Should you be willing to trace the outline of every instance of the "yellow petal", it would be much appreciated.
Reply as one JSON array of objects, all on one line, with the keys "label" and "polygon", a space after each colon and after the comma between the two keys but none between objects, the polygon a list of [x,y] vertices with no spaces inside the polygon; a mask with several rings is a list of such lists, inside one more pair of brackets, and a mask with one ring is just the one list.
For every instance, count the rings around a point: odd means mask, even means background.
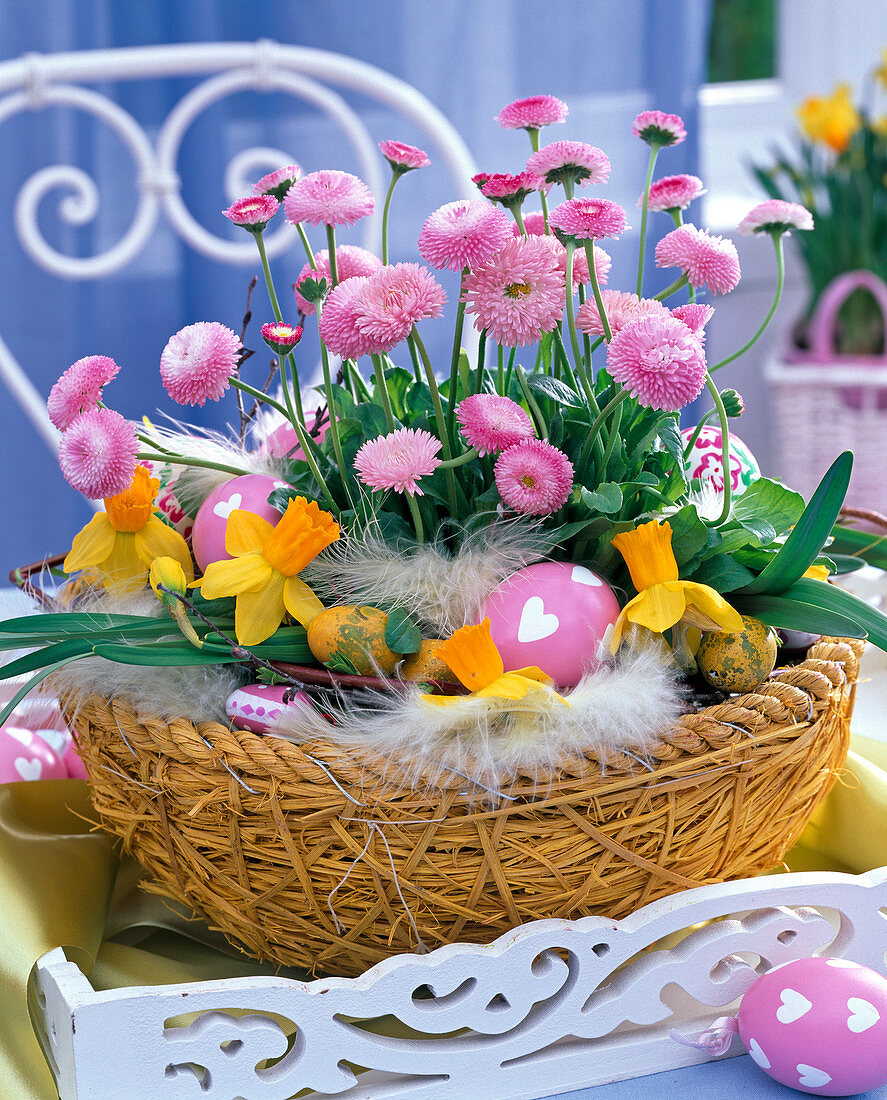
[{"label": "yellow petal", "polygon": [[635,588],[639,592],[661,583],[678,579],[679,572],[672,548],[672,531],[669,523],[655,520],[638,526],[634,531],[621,532],[612,538],[611,543],[620,553],[626,562]]},{"label": "yellow petal", "polygon": [[696,609],[713,622],[718,630],[730,632],[742,631],[744,628],[741,615],[732,607],[722,595],[709,586],[693,582],[680,582],[688,608]]},{"label": "yellow petal", "polygon": [[261,553],[264,545],[273,529],[270,522],[254,513],[243,509],[236,509],[228,516],[225,534],[225,550],[234,557],[250,553]]},{"label": "yellow petal", "polygon": [[465,686],[471,690],[476,691],[490,684],[504,672],[504,664],[492,638],[490,630],[490,622],[487,617],[481,624],[463,626],[437,647],[437,654]]},{"label": "yellow petal", "polygon": [[274,633],[282,622],[285,613],[284,594],[284,578],[278,573],[271,571],[271,579],[258,591],[243,591],[237,595],[235,617],[235,631],[238,641],[245,646],[256,645],[264,641]]},{"label": "yellow petal", "polygon": [[169,557],[178,562],[189,582],[194,578],[194,568],[190,551],[182,535],[166,524],[157,515],[152,515],[140,530],[136,531],[133,536],[136,551],[143,562],[149,566],[156,558]]},{"label": "yellow petal", "polygon": [[131,592],[145,585],[148,575],[148,568],[137,552],[134,533],[128,532],[118,532],[116,534],[113,550],[101,565],[102,579],[106,586],[118,592]]},{"label": "yellow petal", "polygon": [[116,533],[105,513],[98,513],[89,522],[74,538],[71,549],[65,559],[62,567],[66,573],[76,572],[86,567],[101,564],[111,553],[114,547]]},{"label": "yellow petal", "polygon": [[647,588],[625,606],[622,613],[627,620],[648,628],[656,633],[661,633],[668,629],[681,619],[686,607],[682,582],[671,582],[666,584],[658,584]]},{"label": "yellow petal", "polygon": [[283,597],[286,609],[306,629],[317,615],[324,610],[324,606],[307,584],[298,577],[293,576],[286,578],[283,591]]},{"label": "yellow petal", "polygon": [[252,553],[233,559],[211,563],[206,569],[201,586],[202,595],[208,599],[212,599],[260,590],[268,583],[273,574],[271,567],[260,554]]},{"label": "yellow petal", "polygon": [[[531,668],[520,672],[506,672],[492,683],[476,693],[478,697],[496,697],[511,700],[519,700],[523,698],[529,693],[544,690],[550,679],[542,673],[543,679],[541,683],[538,676],[529,676],[522,674],[524,671],[541,672],[541,670]],[[551,696],[562,703],[569,705],[566,699],[552,691]]]},{"label": "yellow petal", "polygon": [[824,581],[828,578],[830,572],[827,566],[814,564],[807,569],[803,575],[803,577]]}]

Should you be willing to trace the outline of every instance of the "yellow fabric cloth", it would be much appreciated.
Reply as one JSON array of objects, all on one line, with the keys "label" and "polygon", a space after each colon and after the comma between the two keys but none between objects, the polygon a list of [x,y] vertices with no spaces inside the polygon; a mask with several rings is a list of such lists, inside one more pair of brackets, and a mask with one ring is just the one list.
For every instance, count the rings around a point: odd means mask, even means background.
[{"label": "yellow fabric cloth", "polygon": [[[27,1009],[27,983],[33,965],[40,956],[59,945],[82,968],[96,988],[171,983],[280,972],[231,954],[221,937],[154,897],[137,890],[140,871],[131,859],[118,859],[113,841],[102,832],[91,831],[92,812],[85,783],[71,780],[14,783],[0,787],[0,1084],[0,1097],[18,1100],[58,1100],[54,1084],[32,1029]],[[838,870],[856,873],[887,864],[887,744],[854,737],[845,772],[786,860],[791,870]]]}]

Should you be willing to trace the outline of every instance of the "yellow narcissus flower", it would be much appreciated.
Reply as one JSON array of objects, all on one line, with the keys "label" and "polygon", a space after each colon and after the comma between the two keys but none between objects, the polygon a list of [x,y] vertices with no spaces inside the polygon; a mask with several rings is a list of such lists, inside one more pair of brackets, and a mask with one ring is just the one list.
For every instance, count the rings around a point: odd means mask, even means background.
[{"label": "yellow narcissus flower", "polygon": [[862,120],[851,99],[852,90],[850,84],[844,83],[837,86],[831,96],[822,97],[812,96],[806,98],[796,112],[802,130],[812,142],[825,144],[839,154],[848,148],[851,138],[861,128]]},{"label": "yellow narcissus flower", "polygon": [[681,622],[704,630],[739,631],[743,629],[742,618],[718,592],[707,585],[679,579],[679,571],[672,548],[672,531],[669,523],[652,520],[631,531],[619,533],[611,541],[625,561],[638,594],[620,612],[615,625],[611,642],[611,651],[616,652],[628,623],[635,623],[659,634]]},{"label": "yellow narcissus flower", "polygon": [[325,548],[339,538],[340,528],[331,515],[302,496],[291,499],[283,516],[275,526],[252,512],[241,509],[232,510],[226,525],[225,548],[232,559],[211,563],[199,583],[203,596],[210,600],[227,596],[236,596],[235,631],[239,643],[247,646],[261,643],[275,632],[287,612],[307,628],[315,616],[323,610],[323,605],[310,588],[296,575]]},{"label": "yellow narcissus flower", "polygon": [[95,515],[77,535],[63,564],[64,572],[71,573],[93,567],[101,584],[117,593],[133,592],[146,584],[151,563],[158,557],[170,557],[179,563],[189,581],[193,579],[194,571],[190,552],[183,537],[154,514],[153,502],[159,487],[159,480],[151,477],[146,466],[137,466],[130,487],[121,493],[104,500],[106,512]]},{"label": "yellow narcissus flower", "polygon": [[[505,672],[502,658],[491,636],[489,617],[480,624],[464,626],[436,647],[436,654],[474,695],[481,698],[494,697],[517,701],[531,692],[548,688],[552,681],[550,677],[535,665],[510,672]],[[449,705],[463,701],[465,696],[448,696],[422,695],[423,700],[433,705]],[[553,697],[568,705],[567,700],[551,691]]]},{"label": "yellow narcissus flower", "polygon": [[189,580],[178,561],[170,557],[159,557],[152,562],[149,572],[149,582],[154,593],[176,622],[181,632],[191,644],[198,648],[203,648],[204,642],[197,634],[187,614],[185,606],[173,593],[186,597]]}]

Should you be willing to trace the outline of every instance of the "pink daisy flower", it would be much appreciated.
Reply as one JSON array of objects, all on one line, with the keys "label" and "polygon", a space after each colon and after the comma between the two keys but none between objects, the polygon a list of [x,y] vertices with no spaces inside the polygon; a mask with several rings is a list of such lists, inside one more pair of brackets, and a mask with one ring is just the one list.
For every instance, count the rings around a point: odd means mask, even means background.
[{"label": "pink daisy flower", "polygon": [[356,305],[363,295],[370,280],[365,276],[354,276],[332,289],[324,304],[319,326],[319,334],[329,350],[342,359],[355,360],[375,350],[370,339],[357,326]]},{"label": "pink daisy flower", "polygon": [[[664,177],[651,183],[649,195],[648,209],[655,212],[667,212],[686,209],[692,201],[706,193],[702,180],[693,175],[681,174]],[[638,199],[638,207],[643,206],[643,194]]]},{"label": "pink daisy flower", "polygon": [[548,191],[548,186],[540,176],[530,171],[526,171],[516,174],[497,173],[489,175],[479,188],[484,196],[492,201],[508,205],[520,204],[532,191]]},{"label": "pink daisy flower", "polygon": [[284,200],[284,210],[287,221],[294,225],[304,222],[314,225],[350,225],[373,212],[374,200],[371,192],[364,182],[352,174],[336,170],[322,170],[304,176],[292,185]]},{"label": "pink daisy flower", "polygon": [[[601,296],[611,332],[614,336],[627,324],[642,317],[668,315],[668,309],[654,299],[641,299],[634,293],[611,290],[603,290]],[[575,320],[577,328],[592,335],[600,336],[604,335],[604,329],[595,300],[590,298],[577,311]]]},{"label": "pink daisy flower", "polygon": [[707,233],[690,224],[685,224],[671,231],[658,242],[655,251],[656,264],[660,267],[678,267],[684,272],[690,284],[696,288],[705,285],[714,294],[728,293],[738,284],[741,272],[736,248],[731,240]]},{"label": "pink daisy flower", "polygon": [[420,254],[433,268],[459,271],[466,267],[476,267],[490,260],[511,237],[512,219],[503,211],[482,200],[459,200],[444,205],[430,215],[425,222],[419,235],[418,246]]},{"label": "pink daisy flower", "polygon": [[187,326],[171,337],[161,355],[160,372],[163,385],[172,399],[178,403],[202,407],[207,400],[219,400],[229,387],[229,379],[236,369],[241,348],[240,338],[231,330],[219,322],[199,322]]},{"label": "pink daisy flower", "polygon": [[626,223],[625,209],[610,200],[595,198],[581,198],[568,200],[554,208],[549,217],[549,225],[565,235],[574,237],[578,240],[616,237],[630,228]]},{"label": "pink daisy flower", "polygon": [[545,441],[533,439],[517,443],[501,453],[494,467],[494,475],[498,491],[504,503],[515,512],[531,515],[547,515],[556,511],[565,504],[571,493],[573,481],[573,466],[565,454]]},{"label": "pink daisy flower", "polygon": [[87,498],[100,499],[116,495],[129,487],[133,478],[139,446],[135,427],[116,411],[108,409],[93,409],[80,416],[63,432],[58,451],[59,465],[66,480]]},{"label": "pink daisy flower", "polygon": [[286,355],[301,340],[303,333],[303,326],[294,326],[281,322],[270,322],[262,325],[261,334],[267,345],[278,355]]},{"label": "pink daisy flower", "polygon": [[598,148],[582,142],[565,140],[552,143],[533,153],[527,161],[527,170],[541,177],[550,185],[570,181],[583,185],[607,182],[610,174],[611,167],[608,157]]},{"label": "pink daisy flower", "polygon": [[[382,261],[371,252],[359,246],[347,245],[338,245],[336,249],[337,275],[340,283],[356,276],[368,276],[374,274],[382,265]],[[299,287],[305,279],[319,280],[325,276],[329,284],[331,277],[328,250],[324,249],[314,254],[316,271],[307,261],[300,271],[294,288],[297,307],[302,314],[309,316],[316,312],[316,306],[300,294]]]},{"label": "pink daisy flower", "polygon": [[534,438],[535,434],[532,420],[524,409],[510,398],[496,394],[478,393],[465,398],[456,408],[456,418],[461,427],[463,436],[471,447],[475,448],[480,457],[500,451],[524,440]]},{"label": "pink daisy flower", "polygon": [[419,320],[440,316],[445,299],[444,291],[429,270],[414,263],[400,263],[380,268],[368,281],[359,297],[354,300],[353,308],[357,327],[370,342],[374,353],[387,352],[407,336]]},{"label": "pink daisy flower", "polygon": [[662,147],[681,143],[686,139],[686,132],[683,121],[678,115],[670,114],[655,110],[648,110],[637,115],[633,125],[633,134],[649,144]]},{"label": "pink daisy flower", "polygon": [[291,164],[282,167],[264,176],[253,185],[253,193],[257,195],[270,195],[281,202],[290,188],[302,175],[302,168],[297,164]]},{"label": "pink daisy flower", "polygon": [[752,235],[756,233],[783,233],[788,234],[790,230],[812,230],[814,226],[813,216],[805,207],[799,204],[777,199],[769,199],[755,206],[740,222],[738,228],[743,235]]},{"label": "pink daisy flower", "polygon": [[418,479],[431,474],[440,464],[437,454],[441,447],[441,442],[428,432],[422,429],[402,428],[382,437],[367,441],[360,448],[354,458],[353,465],[363,483],[374,489],[389,490],[416,495],[424,495],[418,484]]},{"label": "pink daisy flower", "polygon": [[54,427],[64,431],[78,417],[85,412],[96,408],[101,400],[103,387],[117,375],[119,367],[111,358],[104,356],[90,356],[80,359],[66,369],[51,389],[47,402],[47,410]]},{"label": "pink daisy flower", "polygon": [[684,323],[666,312],[665,316],[649,316],[627,323],[608,345],[607,369],[613,378],[624,385],[640,403],[651,408],[675,412],[697,397],[703,388],[706,371],[705,355],[701,343]]},{"label": "pink daisy flower", "polygon": [[690,328],[700,341],[704,341],[705,333],[705,327],[712,317],[715,311],[713,307],[707,304],[695,303],[689,303],[684,305],[676,307],[670,311],[672,316],[680,320]]},{"label": "pink daisy flower", "polygon": [[550,95],[538,95],[514,101],[501,110],[494,120],[504,129],[538,129],[546,125],[564,122],[568,114],[568,107],[562,100]]},{"label": "pink daisy flower", "polygon": [[467,312],[475,315],[475,327],[479,330],[489,330],[498,343],[511,347],[522,346],[536,342],[542,333],[551,331],[559,324],[565,304],[565,278],[558,259],[543,237],[511,238],[488,263],[469,272],[464,278],[464,297]]},{"label": "pink daisy flower", "polygon": [[400,173],[430,165],[430,159],[424,151],[411,145],[394,140],[387,140],[379,143],[378,147],[395,172]]},{"label": "pink daisy flower", "polygon": [[243,197],[237,200],[222,212],[231,222],[252,232],[261,232],[276,213],[279,208],[278,200],[270,194]]}]

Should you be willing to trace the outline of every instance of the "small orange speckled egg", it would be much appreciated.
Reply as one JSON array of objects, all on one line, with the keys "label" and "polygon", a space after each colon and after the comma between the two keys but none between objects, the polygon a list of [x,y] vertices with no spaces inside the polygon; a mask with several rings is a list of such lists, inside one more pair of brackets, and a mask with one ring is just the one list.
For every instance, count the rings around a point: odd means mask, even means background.
[{"label": "small orange speckled egg", "polygon": [[755,618],[743,616],[743,630],[735,632],[710,631],[704,634],[697,655],[697,662],[700,671],[710,685],[727,692],[748,692],[767,678],[775,666],[777,655],[777,644],[774,631]]},{"label": "small orange speckled egg", "polygon": [[350,672],[370,676],[392,674],[400,656],[385,644],[384,638],[388,615],[375,607],[347,605],[325,609],[314,618],[307,630],[307,641],[312,653],[319,662],[341,672]]},{"label": "small orange speckled egg", "polygon": [[401,676],[406,680],[419,682],[426,681],[459,682],[455,675],[437,654],[438,649],[442,643],[443,639],[426,639],[421,642],[419,651],[406,657],[401,670]]}]

